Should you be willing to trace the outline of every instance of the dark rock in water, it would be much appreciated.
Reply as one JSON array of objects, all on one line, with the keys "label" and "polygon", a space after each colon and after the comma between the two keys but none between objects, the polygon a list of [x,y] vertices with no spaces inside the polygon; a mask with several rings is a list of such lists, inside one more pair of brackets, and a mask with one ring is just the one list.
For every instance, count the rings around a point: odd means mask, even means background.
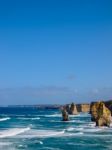
[{"label": "dark rock in water", "polygon": [[69,121],[69,118],[68,113],[64,107],[62,110],[62,119],[63,117],[62,121]]},{"label": "dark rock in water", "polygon": [[110,126],[111,120],[111,113],[109,109],[105,106],[104,102],[97,102],[93,104],[92,102],[91,107],[91,111],[90,109],[91,116],[91,120],[96,122],[96,126]]}]

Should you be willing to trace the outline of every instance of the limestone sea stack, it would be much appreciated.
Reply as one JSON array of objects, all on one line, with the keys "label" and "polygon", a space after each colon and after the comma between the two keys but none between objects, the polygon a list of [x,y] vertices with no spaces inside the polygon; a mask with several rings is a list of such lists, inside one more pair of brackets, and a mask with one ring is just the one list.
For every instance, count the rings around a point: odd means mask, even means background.
[{"label": "limestone sea stack", "polygon": [[62,109],[62,121],[69,121],[69,118],[68,113],[64,107]]},{"label": "limestone sea stack", "polygon": [[78,113],[77,106],[73,103],[71,104],[67,104],[65,107],[65,108],[68,113],[68,114],[73,115],[77,115]]},{"label": "limestone sea stack", "polygon": [[105,106],[104,102],[95,102],[97,103],[92,103],[91,106],[90,110],[91,116],[91,120],[96,122],[96,126],[110,126],[111,120],[111,111]]}]

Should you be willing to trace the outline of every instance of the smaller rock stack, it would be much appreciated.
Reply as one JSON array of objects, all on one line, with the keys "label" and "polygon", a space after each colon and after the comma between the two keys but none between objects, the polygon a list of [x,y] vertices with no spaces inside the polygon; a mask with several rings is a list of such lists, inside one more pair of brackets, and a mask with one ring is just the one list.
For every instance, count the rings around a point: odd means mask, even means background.
[{"label": "smaller rock stack", "polygon": [[111,111],[105,106],[104,102],[98,102],[94,103],[91,103],[90,114],[91,112],[91,120],[96,122],[96,126],[110,126],[111,120]]},{"label": "smaller rock stack", "polygon": [[73,102],[72,104],[66,105],[65,108],[68,113],[68,114],[73,115],[77,115],[78,113],[77,107]]},{"label": "smaller rock stack", "polygon": [[62,110],[62,121],[69,121],[69,115],[77,115],[78,113],[76,105],[73,103],[72,104],[68,104],[62,107],[61,112]]},{"label": "smaller rock stack", "polygon": [[62,121],[69,121],[69,118],[68,113],[65,108],[62,108]]}]

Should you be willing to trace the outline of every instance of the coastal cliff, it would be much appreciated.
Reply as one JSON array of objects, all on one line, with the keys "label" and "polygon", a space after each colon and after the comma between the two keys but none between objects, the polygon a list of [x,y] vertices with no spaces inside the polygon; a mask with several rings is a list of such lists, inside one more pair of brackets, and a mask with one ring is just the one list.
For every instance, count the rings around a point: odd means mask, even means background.
[{"label": "coastal cliff", "polygon": [[100,101],[98,102],[93,103],[95,104],[92,103],[90,112],[91,114],[91,120],[95,122],[96,122],[96,126],[110,126],[111,120],[111,111],[106,107],[104,102]]},{"label": "coastal cliff", "polygon": [[90,104],[77,104],[76,107],[77,107],[77,111],[80,112],[84,112],[85,113],[90,111]]},{"label": "coastal cliff", "polygon": [[67,116],[72,115],[76,115],[82,112],[85,113],[90,113],[91,115],[91,121],[92,121],[96,122],[96,126],[110,126],[110,124],[112,120],[112,101],[99,101],[97,102],[93,102],[90,104],[73,104],[75,103],[68,104],[62,107],[62,115],[63,119],[61,120],[66,121],[70,120],[69,119],[69,117]]},{"label": "coastal cliff", "polygon": [[[68,104],[64,106],[68,113],[69,114],[77,114],[81,112],[85,112],[83,113],[90,112],[91,114],[91,109],[94,104],[98,102],[91,102],[91,104],[87,103],[89,104],[84,103],[86,104],[82,103],[84,104],[77,104],[71,103],[73,104]],[[108,100],[110,101],[102,101],[105,105],[111,112],[111,116],[112,114],[112,100]]]}]

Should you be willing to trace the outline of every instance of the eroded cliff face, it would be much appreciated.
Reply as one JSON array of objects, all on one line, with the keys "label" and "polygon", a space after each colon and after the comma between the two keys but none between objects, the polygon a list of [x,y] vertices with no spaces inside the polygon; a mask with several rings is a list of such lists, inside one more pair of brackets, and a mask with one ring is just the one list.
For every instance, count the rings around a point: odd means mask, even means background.
[{"label": "eroded cliff face", "polygon": [[78,112],[82,112],[87,113],[85,112],[90,112],[90,104],[78,104],[76,105],[77,109]]},{"label": "eroded cliff face", "polygon": [[106,107],[104,102],[99,101],[99,102],[92,103],[91,106],[91,111],[90,109],[91,116],[91,120],[96,122],[96,126],[110,126],[111,120],[111,111]]}]

